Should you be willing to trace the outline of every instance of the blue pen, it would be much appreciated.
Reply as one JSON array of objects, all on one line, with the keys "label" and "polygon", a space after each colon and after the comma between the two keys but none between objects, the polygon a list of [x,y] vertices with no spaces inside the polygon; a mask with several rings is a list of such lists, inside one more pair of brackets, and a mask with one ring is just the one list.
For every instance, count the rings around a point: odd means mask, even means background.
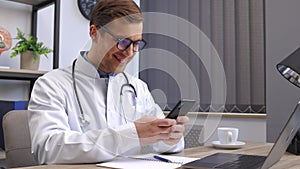
[{"label": "blue pen", "polygon": [[165,158],[155,155],[153,157],[158,160],[161,161],[171,163],[173,162]]}]

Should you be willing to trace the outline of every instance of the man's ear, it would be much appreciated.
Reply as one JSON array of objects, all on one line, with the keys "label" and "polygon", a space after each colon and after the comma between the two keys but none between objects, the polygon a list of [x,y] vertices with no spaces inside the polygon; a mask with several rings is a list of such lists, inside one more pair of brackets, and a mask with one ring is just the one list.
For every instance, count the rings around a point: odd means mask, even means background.
[{"label": "man's ear", "polygon": [[97,27],[95,25],[91,25],[90,28],[90,33],[89,31],[90,37],[93,39],[91,40],[95,40],[97,37]]}]

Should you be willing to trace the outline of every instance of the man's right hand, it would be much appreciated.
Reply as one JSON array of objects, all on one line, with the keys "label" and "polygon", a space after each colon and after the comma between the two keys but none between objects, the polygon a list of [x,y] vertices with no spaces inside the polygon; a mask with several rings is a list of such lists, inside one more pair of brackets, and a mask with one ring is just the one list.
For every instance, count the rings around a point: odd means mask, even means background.
[{"label": "man's right hand", "polygon": [[133,123],[135,124],[139,139],[140,139],[140,144],[143,146],[150,145],[162,140],[168,140],[170,136],[169,134],[169,130],[170,132],[172,126],[176,125],[176,120],[172,119],[160,119],[156,117],[148,116],[137,120]]}]

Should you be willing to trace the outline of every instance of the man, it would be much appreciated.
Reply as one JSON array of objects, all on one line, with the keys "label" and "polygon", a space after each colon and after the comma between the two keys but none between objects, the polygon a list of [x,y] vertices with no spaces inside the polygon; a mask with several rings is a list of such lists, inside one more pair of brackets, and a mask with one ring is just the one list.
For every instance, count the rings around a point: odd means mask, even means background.
[{"label": "man", "polygon": [[131,0],[102,0],[94,7],[90,23],[90,35],[92,42],[90,50],[81,54],[71,67],[52,71],[37,80],[34,86],[29,105],[29,122],[32,144],[32,150],[40,164],[63,163],[89,163],[109,160],[117,156],[139,153],[142,147],[147,147],[156,152],[177,152],[183,150],[183,139],[184,123],[188,122],[188,116],[179,117],[175,120],[165,119],[163,113],[154,102],[146,84],[140,80],[122,72],[138,50],[142,50],[146,44],[142,37],[142,25],[143,19],[139,7]]}]

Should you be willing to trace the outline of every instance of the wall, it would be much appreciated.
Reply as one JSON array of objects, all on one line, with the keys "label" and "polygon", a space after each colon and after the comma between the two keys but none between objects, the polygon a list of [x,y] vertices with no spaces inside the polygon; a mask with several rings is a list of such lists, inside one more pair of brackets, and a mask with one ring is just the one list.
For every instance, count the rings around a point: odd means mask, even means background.
[{"label": "wall", "polygon": [[268,119],[267,117],[267,141],[274,142],[278,136],[280,131],[295,107],[296,103],[300,100],[300,90],[294,86],[279,74],[275,67],[276,63],[277,64],[293,51],[300,46],[300,24],[299,20],[300,12],[299,8],[300,4],[300,0],[266,0],[266,71],[266,102]]},{"label": "wall", "polygon": [[197,117],[194,115],[190,115],[190,123],[202,125],[205,124],[203,128],[203,130],[205,130],[203,134],[204,142],[207,145],[211,144],[212,140],[213,141],[219,140],[217,138],[217,132],[210,133],[209,130],[211,130],[212,126],[216,126],[215,125],[211,123],[215,123],[217,127],[234,127],[239,128],[239,135],[238,140],[245,141],[265,142],[266,140],[266,118],[252,118],[248,116],[249,117],[236,117],[224,116],[215,118],[211,118],[207,122],[207,117],[203,116],[199,116]]}]

